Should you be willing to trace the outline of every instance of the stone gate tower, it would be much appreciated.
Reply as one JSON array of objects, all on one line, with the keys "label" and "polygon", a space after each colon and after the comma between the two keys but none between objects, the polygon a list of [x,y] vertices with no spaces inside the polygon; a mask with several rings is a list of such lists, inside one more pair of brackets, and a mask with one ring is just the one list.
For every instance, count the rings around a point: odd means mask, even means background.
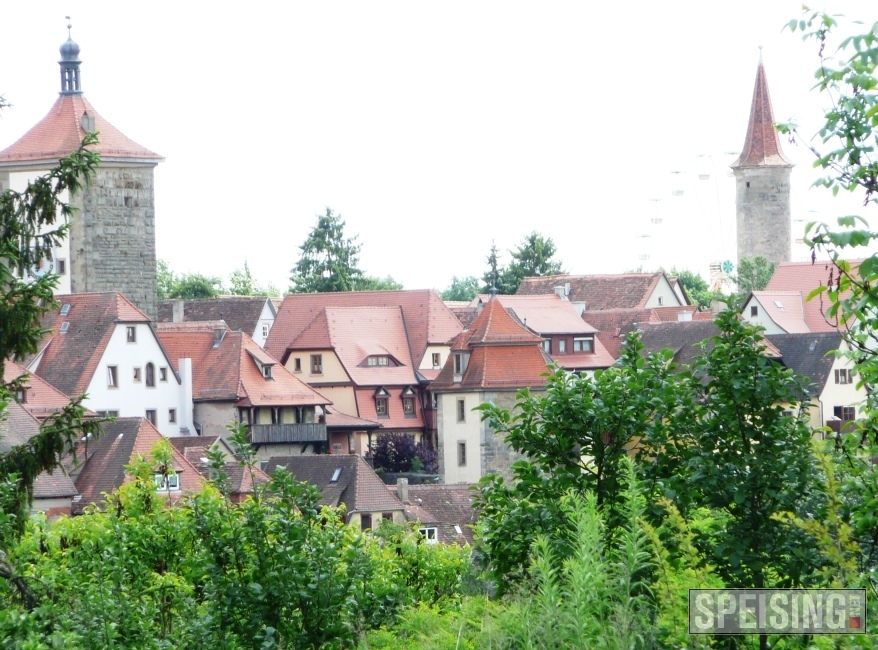
[{"label": "stone gate tower", "polygon": [[741,154],[731,166],[736,178],[737,248],[738,263],[743,258],[765,257],[769,262],[777,263],[791,261],[791,226],[790,175],[793,165],[783,154],[775,127],[764,67],[760,53],[747,133]]},{"label": "stone gate tower", "polygon": [[22,189],[28,180],[50,169],[63,157],[73,152],[87,132],[98,131],[99,143],[91,148],[100,154],[100,163],[93,179],[70,203],[78,209],[71,219],[69,238],[53,255],[54,271],[61,276],[59,293],[80,293],[120,291],[151,318],[156,319],[156,265],[154,197],[154,169],[163,157],[132,141],[100,116],[82,93],[79,56],[80,48],[69,36],[60,49],[61,90],[59,97],[46,116],[17,141],[0,153],[0,189]]}]

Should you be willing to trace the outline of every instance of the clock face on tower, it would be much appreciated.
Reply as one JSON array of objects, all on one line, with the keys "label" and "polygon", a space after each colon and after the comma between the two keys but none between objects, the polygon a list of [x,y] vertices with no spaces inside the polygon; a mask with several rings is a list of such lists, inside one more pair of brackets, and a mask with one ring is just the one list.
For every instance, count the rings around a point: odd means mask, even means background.
[{"label": "clock face on tower", "polygon": [[726,274],[730,274],[733,270],[734,266],[730,260],[724,260],[721,265],[722,272]]}]

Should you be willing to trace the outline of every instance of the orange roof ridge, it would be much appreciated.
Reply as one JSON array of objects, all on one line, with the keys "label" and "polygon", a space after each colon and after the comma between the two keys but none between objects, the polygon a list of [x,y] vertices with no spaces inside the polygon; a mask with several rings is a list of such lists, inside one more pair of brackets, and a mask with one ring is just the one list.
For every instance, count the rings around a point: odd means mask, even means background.
[{"label": "orange roof ridge", "polygon": [[760,56],[752,100],[748,126],[744,144],[740,156],[732,163],[731,168],[750,167],[779,166],[792,167],[793,163],[783,154],[776,129],[766,76],[760,50]]}]

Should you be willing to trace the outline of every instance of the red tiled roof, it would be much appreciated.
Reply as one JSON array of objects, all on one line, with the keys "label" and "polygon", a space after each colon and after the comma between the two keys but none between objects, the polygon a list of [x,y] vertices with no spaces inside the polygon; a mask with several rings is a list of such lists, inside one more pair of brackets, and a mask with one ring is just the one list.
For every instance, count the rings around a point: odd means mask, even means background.
[{"label": "red tiled roof", "polygon": [[429,344],[444,344],[462,329],[459,321],[433,290],[410,290],[406,291],[379,291],[309,294],[293,294],[286,296],[279,310],[265,347],[276,358],[283,359],[288,347],[325,307],[399,307],[402,311],[411,354],[418,364],[422,358]]},{"label": "red tiled roof", "polygon": [[6,453],[14,447],[24,444],[39,432],[40,423],[29,411],[15,401],[10,401],[5,411],[0,418],[0,453]]},{"label": "red tiled roof", "polygon": [[532,331],[540,335],[559,334],[594,334],[597,330],[583,320],[576,308],[571,302],[553,294],[497,296],[497,300],[508,310],[512,311],[520,322]]},{"label": "red tiled roof", "polygon": [[765,166],[792,166],[791,162],[785,157],[781,149],[775,125],[764,67],[760,55],[753,95],[747,132],[741,154],[732,164],[731,168]]},{"label": "red tiled roof", "polygon": [[804,297],[801,292],[791,291],[754,291],[750,294],[758,300],[768,317],[783,330],[788,333],[799,333],[811,331],[804,319]]},{"label": "red tiled roof", "polygon": [[[459,382],[454,382],[454,355],[450,355],[439,375],[431,385],[431,390],[467,390],[491,388],[500,389],[512,389],[544,386],[549,361],[540,345],[542,339],[528,331],[514,320],[498,300],[492,300],[487,303],[481,313],[472,325],[473,332],[468,331],[455,339],[452,346],[453,350],[468,350],[470,355],[467,367]],[[466,348],[460,345],[465,338]]]},{"label": "red tiled roof", "polygon": [[[269,461],[266,470],[270,475],[278,466],[283,467],[298,480],[307,482],[318,488],[323,495],[322,504],[335,507],[342,504],[347,507],[348,519],[352,512],[381,512],[400,511],[404,509],[403,504],[388,491],[386,486],[363,458],[357,455],[314,455],[304,456],[272,457]],[[336,469],[342,469],[336,482],[331,481]]]},{"label": "red tiled roof", "polygon": [[56,467],[52,473],[46,472],[40,473],[36,478],[33,485],[33,496],[35,500],[72,497],[79,493],[77,490],[72,479],[67,475],[62,467]]},{"label": "red tiled roof", "polygon": [[359,430],[376,429],[381,425],[376,421],[368,420],[342,413],[331,407],[326,407],[325,420],[328,429],[346,428]]},{"label": "red tiled roof", "polygon": [[471,347],[485,345],[519,345],[531,343],[541,344],[541,337],[529,331],[513,318],[504,307],[499,300],[490,300],[476,319],[472,322],[467,339],[467,345]]},{"label": "red tiled roof", "polygon": [[626,308],[643,308],[664,274],[660,273],[631,273],[610,275],[559,275],[525,278],[519,287],[516,295],[535,295],[555,293],[555,287],[570,284],[568,299],[572,302],[585,302],[587,311]]},{"label": "red tiled roof", "polygon": [[620,352],[621,346],[624,341],[624,335],[634,323],[647,323],[678,322],[680,313],[687,313],[692,314],[692,320],[712,320],[712,314],[706,319],[697,318],[697,307],[693,305],[685,306],[657,307],[649,309],[613,309],[583,312],[582,318],[600,331],[597,337],[612,357],[618,359]]},{"label": "red tiled roof", "polygon": [[[119,418],[116,422],[104,424],[102,434],[98,440],[89,443],[88,456],[75,477],[74,482],[83,499],[73,506],[76,512],[81,512],[84,506],[90,503],[102,503],[104,499],[103,493],[110,493],[132,478],[126,474],[124,467],[132,462],[136,454],[148,458],[156,444],[165,438],[144,418]],[[178,473],[182,493],[200,490],[203,482],[198,470],[172,445],[174,470]],[[164,494],[160,490],[156,494]]]},{"label": "red tiled roof", "polygon": [[[200,401],[235,401],[244,406],[285,406],[330,404],[329,400],[300,380],[254,342],[250,336],[242,332],[230,332],[223,327],[221,322],[164,323],[158,324],[158,336],[167,351],[174,368],[178,369],[179,358],[192,358],[193,388],[193,399]],[[272,366],[270,381],[265,379],[255,359]],[[217,328],[226,332],[218,346],[214,348]]]},{"label": "red tiled roof", "polygon": [[[68,315],[62,315],[60,307],[44,314],[41,319],[41,325],[46,331],[38,347],[44,352],[35,373],[68,396],[77,396],[85,392],[104,353],[118,323],[149,323],[150,319],[119,292],[89,293],[59,296],[60,305],[70,304]],[[59,334],[61,326],[65,321],[70,323],[67,333]]]},{"label": "red tiled roof", "polygon": [[12,166],[16,163],[44,161],[53,163],[75,151],[87,133],[82,127],[82,116],[86,111],[95,121],[95,129],[99,134],[99,143],[89,148],[100,154],[103,160],[123,159],[157,163],[163,160],[161,156],[141,146],[126,136],[99,115],[83,95],[61,95],[44,118],[13,144],[0,152],[0,166]]},{"label": "red tiled roof", "polygon": [[[801,294],[803,299],[804,321],[812,332],[831,332],[837,329],[833,322],[828,322],[823,313],[830,308],[825,296],[818,296],[811,300],[806,300],[807,296],[814,290],[821,286],[829,285],[831,274],[833,284],[837,282],[838,270],[831,262],[826,262],[813,264],[809,262],[785,262],[778,265],[765,290],[767,292],[773,292],[792,291]],[[855,277],[858,277],[857,269],[862,260],[848,260]],[[850,293],[846,293],[841,296],[842,299],[849,297]]]},{"label": "red tiled roof", "polygon": [[588,353],[556,354],[550,356],[555,363],[569,371],[588,370],[607,368],[613,365],[616,359],[607,349],[598,337],[594,338],[594,353]]},{"label": "red tiled roof", "polygon": [[26,389],[25,396],[25,402],[22,406],[37,418],[43,418],[62,409],[70,403],[69,397],[38,376],[30,373],[22,366],[8,359],[5,363],[3,381],[9,383],[22,376],[28,375],[23,385]]},{"label": "red tiled roof", "polygon": [[379,417],[377,413],[375,396],[376,388],[356,388],[355,392],[358,414],[362,418],[379,423],[382,429],[395,429],[400,430],[423,429],[425,424],[418,394],[413,395],[415,410],[414,417],[406,417],[403,408],[402,393],[405,387],[395,386],[383,386],[388,394],[387,404],[388,408],[388,417]]},{"label": "red tiled roof", "polygon": [[[264,308],[267,302],[273,306],[270,299],[263,297],[239,296],[229,296],[211,299],[184,300],[184,322],[224,320],[232,331],[242,331],[252,336],[257,326]],[[173,319],[173,307],[176,300],[163,300],[158,303],[158,323],[170,323]]]}]

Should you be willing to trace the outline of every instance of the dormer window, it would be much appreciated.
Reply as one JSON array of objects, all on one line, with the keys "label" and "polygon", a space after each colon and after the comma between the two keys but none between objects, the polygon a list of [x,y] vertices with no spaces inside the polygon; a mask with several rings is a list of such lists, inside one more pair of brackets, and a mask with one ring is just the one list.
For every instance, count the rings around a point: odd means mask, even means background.
[{"label": "dormer window", "polygon": [[461,375],[465,373],[468,363],[469,357],[469,353],[463,352],[455,352],[453,356],[454,356],[454,375]]},{"label": "dormer window", "polygon": [[410,386],[404,389],[402,393],[403,412],[405,417],[412,418],[416,416],[415,407],[415,402],[416,394],[413,388]]},{"label": "dormer window", "polygon": [[19,404],[23,404],[27,402],[26,398],[27,394],[27,390],[23,387],[20,387],[14,390],[14,398]]},{"label": "dormer window", "polygon": [[160,491],[180,491],[179,475],[175,473],[167,475],[157,474],[154,478],[157,490]]},{"label": "dormer window", "polygon": [[573,343],[573,349],[574,353],[579,352],[581,353],[586,352],[590,353],[594,351],[593,341],[593,337],[587,337],[583,338],[574,338]]},{"label": "dormer window", "polygon": [[272,366],[270,365],[263,365],[262,368],[262,373],[264,378],[267,379],[272,379]]},{"label": "dormer window", "polygon": [[390,393],[383,387],[379,387],[376,391],[374,396],[375,398],[376,413],[379,418],[389,418],[389,401]]},{"label": "dormer window", "polygon": [[136,326],[127,326],[126,328],[127,338],[127,342],[132,343],[136,342]]},{"label": "dormer window", "polygon": [[386,355],[376,355],[368,357],[367,361],[367,365],[371,367],[380,366],[385,367],[389,365],[389,357]]}]

